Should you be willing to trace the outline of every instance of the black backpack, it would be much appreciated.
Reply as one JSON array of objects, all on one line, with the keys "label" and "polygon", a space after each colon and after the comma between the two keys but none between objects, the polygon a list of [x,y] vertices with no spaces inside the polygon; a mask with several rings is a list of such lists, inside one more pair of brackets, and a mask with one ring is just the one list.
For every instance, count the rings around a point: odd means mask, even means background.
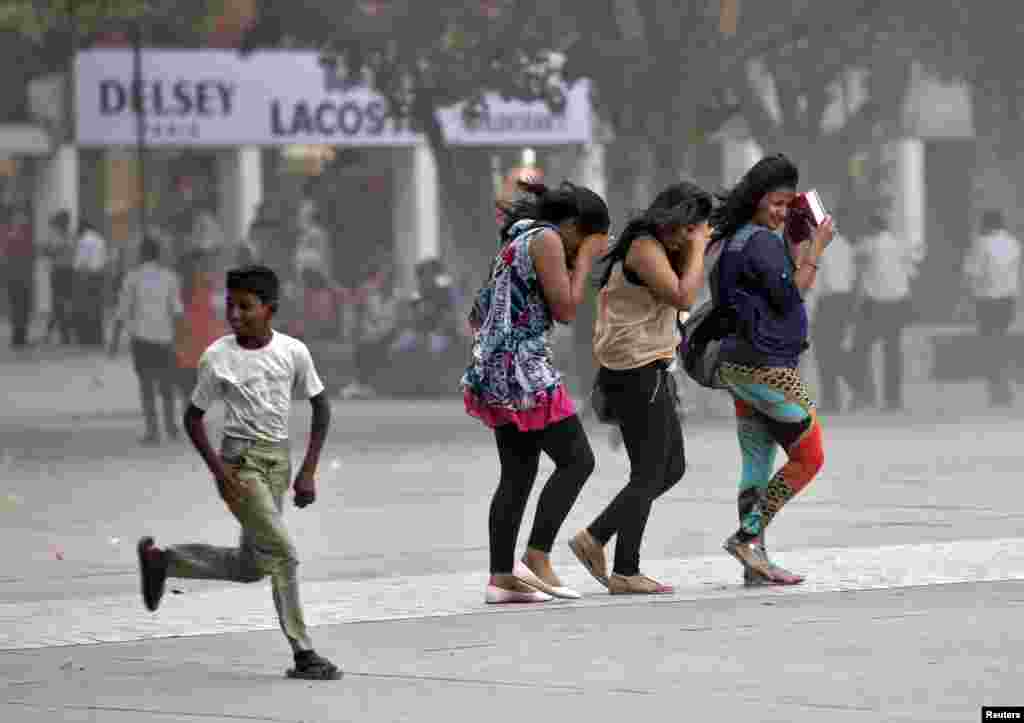
[{"label": "black backpack", "polygon": [[687,375],[701,386],[713,389],[723,389],[727,388],[719,381],[717,374],[721,341],[734,330],[735,324],[732,310],[717,304],[717,268],[718,258],[715,258],[708,278],[712,298],[693,310],[685,322],[678,323],[682,339],[678,349],[680,360]]}]

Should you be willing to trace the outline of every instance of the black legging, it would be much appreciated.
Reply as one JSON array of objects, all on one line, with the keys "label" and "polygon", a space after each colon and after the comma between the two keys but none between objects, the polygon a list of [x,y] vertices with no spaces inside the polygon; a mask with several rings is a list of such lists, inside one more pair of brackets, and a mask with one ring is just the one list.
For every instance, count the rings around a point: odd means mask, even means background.
[{"label": "black legging", "polygon": [[587,529],[600,544],[606,544],[617,534],[613,572],[628,576],[640,574],[639,551],[653,501],[673,487],[684,475],[686,465],[681,425],[675,410],[676,400],[675,380],[662,363],[658,363],[631,370],[617,371],[602,368],[599,372],[599,381],[619,422],[631,467],[629,482]]},{"label": "black legging", "polygon": [[549,553],[559,530],[595,466],[593,453],[583,428],[577,416],[573,415],[542,430],[522,433],[513,423],[494,429],[501,466],[500,482],[492,500],[489,518],[490,544],[490,570],[492,574],[511,574],[514,566],[515,547],[527,502],[536,478],[542,450],[554,461],[556,468],[546,483],[538,501],[533,528],[528,544],[530,548]]}]

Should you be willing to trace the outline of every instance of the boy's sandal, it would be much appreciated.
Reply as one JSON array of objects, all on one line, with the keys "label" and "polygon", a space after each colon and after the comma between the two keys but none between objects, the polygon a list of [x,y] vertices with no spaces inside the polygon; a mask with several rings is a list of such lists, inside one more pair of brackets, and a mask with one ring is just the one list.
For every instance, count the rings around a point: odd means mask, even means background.
[{"label": "boy's sandal", "polygon": [[342,678],[343,674],[340,668],[325,658],[314,653],[296,661],[296,666],[287,671],[287,678],[309,680],[338,680]]}]

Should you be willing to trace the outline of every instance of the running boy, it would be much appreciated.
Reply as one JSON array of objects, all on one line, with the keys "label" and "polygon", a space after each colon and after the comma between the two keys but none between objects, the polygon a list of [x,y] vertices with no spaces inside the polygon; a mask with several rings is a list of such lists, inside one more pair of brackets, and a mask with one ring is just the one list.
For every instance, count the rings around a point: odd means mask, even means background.
[{"label": "running boy", "polygon": [[[336,680],[342,676],[338,667],[314,651],[306,629],[299,597],[297,553],[283,522],[283,500],[289,487],[291,467],[288,429],[292,398],[309,399],[313,409],[312,428],[307,454],[294,482],[294,503],[299,509],[315,502],[315,474],[330,422],[330,406],[306,345],[271,328],[271,322],[278,305],[280,286],[276,273],[264,266],[248,266],[227,273],[227,319],[234,333],[216,340],[203,354],[199,362],[198,381],[184,419],[185,430],[216,481],[217,491],[243,528],[238,548],[220,548],[198,543],[158,548],[151,537],[144,537],[137,543],[144,603],[151,612],[158,608],[168,577],[256,582],[269,574],[280,625],[293,650],[295,666],[287,671],[289,677],[316,680]],[[221,452],[217,454],[209,442],[203,416],[217,399],[223,400],[226,410]]]}]

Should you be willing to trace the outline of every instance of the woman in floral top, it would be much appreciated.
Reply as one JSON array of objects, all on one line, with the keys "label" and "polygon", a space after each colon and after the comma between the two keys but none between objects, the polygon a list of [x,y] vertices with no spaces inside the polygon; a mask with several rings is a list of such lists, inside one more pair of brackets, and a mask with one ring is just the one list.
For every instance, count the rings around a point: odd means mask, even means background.
[{"label": "woman in floral top", "polygon": [[[473,358],[462,379],[466,411],[494,430],[501,467],[500,481],[490,507],[490,578],[486,593],[487,603],[540,602],[557,597],[574,598],[580,595],[563,586],[551,566],[549,556],[557,533],[594,467],[593,452],[560,375],[553,365],[548,334],[555,321],[570,322],[585,296],[585,286],[595,259],[608,250],[609,213],[605,201],[589,189],[566,183],[551,191],[542,184],[520,183],[527,197],[502,208],[507,218],[501,233],[502,248],[492,264],[489,280],[478,294],[469,319],[474,331]],[[514,562],[516,540],[543,450],[557,465],[540,497],[527,550],[522,562]]]}]

